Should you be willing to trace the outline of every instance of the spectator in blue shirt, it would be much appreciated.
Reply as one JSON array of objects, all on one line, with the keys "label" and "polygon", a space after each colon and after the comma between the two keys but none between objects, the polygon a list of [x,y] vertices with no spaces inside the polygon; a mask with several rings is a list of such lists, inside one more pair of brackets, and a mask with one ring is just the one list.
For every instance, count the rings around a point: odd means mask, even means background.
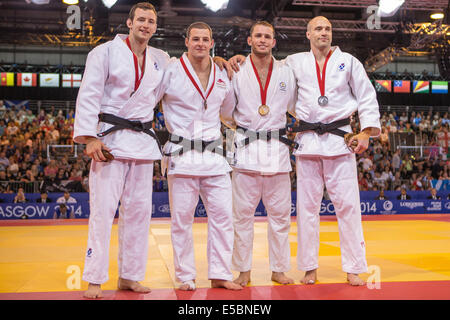
[{"label": "spectator in blue shirt", "polygon": [[65,205],[67,204],[61,203],[55,210],[54,212],[53,219],[74,219],[74,213],[69,207]]}]

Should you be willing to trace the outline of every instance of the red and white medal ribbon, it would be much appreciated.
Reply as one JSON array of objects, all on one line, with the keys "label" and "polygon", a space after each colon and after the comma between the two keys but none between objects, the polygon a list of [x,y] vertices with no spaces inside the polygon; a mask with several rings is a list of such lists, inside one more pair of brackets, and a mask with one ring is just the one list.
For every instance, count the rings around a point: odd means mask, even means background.
[{"label": "red and white medal ribbon", "polygon": [[263,89],[262,85],[261,80],[259,75],[250,55],[250,58],[253,69],[255,74],[257,78],[260,89],[260,93],[262,105],[260,106],[258,112],[262,115],[267,115],[270,109],[269,108],[266,104],[267,95],[267,91],[270,81],[273,68],[273,59],[271,59],[271,61],[266,81],[266,82]]},{"label": "red and white medal ribbon", "polygon": [[134,90],[131,95],[137,90],[143,77],[145,69],[146,54],[146,50],[144,51],[143,62],[143,66],[141,74],[141,77],[139,77],[139,72],[138,59],[135,53],[132,51],[129,39],[127,36],[126,41],[127,45],[132,52],[133,56],[135,71],[135,81]]},{"label": "red and white medal ribbon", "polygon": [[315,59],[317,76],[319,87],[321,95],[318,99],[318,102],[320,106],[324,106],[328,104],[328,99],[325,95],[325,83],[326,69],[328,61],[331,56],[332,52],[332,50],[331,49],[325,60],[324,67],[323,65],[322,76],[320,72],[320,67],[317,61]]},{"label": "red and white medal ribbon", "polygon": [[184,61],[183,56],[180,59],[181,64],[187,75],[192,83],[203,99],[205,109],[207,109],[207,100],[213,89],[214,88],[216,71],[215,65],[212,66],[214,70],[213,77],[213,81],[212,85],[208,91],[206,97],[204,96],[202,91],[199,86],[196,82],[192,75],[189,71]]}]

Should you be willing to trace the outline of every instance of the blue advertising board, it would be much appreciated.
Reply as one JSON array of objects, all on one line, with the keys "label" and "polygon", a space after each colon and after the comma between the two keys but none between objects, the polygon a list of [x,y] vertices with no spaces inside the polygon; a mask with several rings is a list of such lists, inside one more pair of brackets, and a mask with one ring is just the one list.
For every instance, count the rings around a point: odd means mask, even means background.
[{"label": "blue advertising board", "polygon": [[[366,215],[389,214],[405,214],[450,213],[450,200],[430,200],[426,199],[400,200],[369,200],[361,199],[361,214]],[[47,204],[34,203],[30,202],[21,204],[7,203],[0,203],[0,219],[19,219],[23,218],[38,219],[52,219],[54,212],[59,205],[55,202]],[[170,217],[170,209],[168,196],[168,192],[153,192],[153,198],[152,217]],[[75,218],[89,218],[89,200],[85,193],[80,198],[75,194],[71,194],[79,201],[75,204],[68,204],[73,211]],[[331,201],[327,200],[323,200],[321,206],[320,215],[335,215],[335,210]],[[200,200],[195,210],[195,217],[206,217],[207,213],[203,204]],[[255,212],[255,216],[267,216],[267,213],[261,201]],[[296,193],[292,192],[291,216],[296,216]]]}]

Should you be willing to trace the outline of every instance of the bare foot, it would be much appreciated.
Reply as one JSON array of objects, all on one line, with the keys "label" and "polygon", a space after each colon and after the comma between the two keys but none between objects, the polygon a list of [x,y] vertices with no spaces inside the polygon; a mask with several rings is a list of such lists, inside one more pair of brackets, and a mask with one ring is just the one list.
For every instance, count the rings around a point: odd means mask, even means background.
[{"label": "bare foot", "polygon": [[134,292],[141,293],[150,293],[151,291],[151,289],[140,284],[139,282],[125,279],[119,278],[118,283],[118,289],[123,290],[130,290]]},{"label": "bare foot", "polygon": [[87,291],[85,291],[84,296],[86,298],[93,299],[97,298],[101,298],[103,297],[102,293],[101,286],[100,284],[95,284],[89,283]]},{"label": "bare foot", "polygon": [[355,286],[362,286],[366,284],[366,282],[359,277],[358,274],[355,274],[347,273],[347,281],[348,281],[350,285]]},{"label": "bare foot", "polygon": [[240,272],[239,276],[233,282],[243,287],[247,286],[247,285],[250,281],[250,275],[251,271],[248,271],[244,272]]},{"label": "bare foot", "polygon": [[315,270],[306,271],[305,274],[305,275],[301,281],[304,284],[309,284],[307,285],[314,284],[317,280],[317,269],[313,269]]},{"label": "bare foot", "polygon": [[271,280],[281,284],[293,284],[294,282],[294,280],[288,277],[283,273],[285,272],[272,272],[272,275]]},{"label": "bare foot", "polygon": [[242,286],[238,284],[231,281],[215,279],[212,279],[211,282],[211,288],[223,288],[231,290],[242,290],[243,288]]},{"label": "bare foot", "polygon": [[195,280],[190,280],[182,283],[182,285],[180,285],[179,290],[186,291],[194,291],[196,289]]}]

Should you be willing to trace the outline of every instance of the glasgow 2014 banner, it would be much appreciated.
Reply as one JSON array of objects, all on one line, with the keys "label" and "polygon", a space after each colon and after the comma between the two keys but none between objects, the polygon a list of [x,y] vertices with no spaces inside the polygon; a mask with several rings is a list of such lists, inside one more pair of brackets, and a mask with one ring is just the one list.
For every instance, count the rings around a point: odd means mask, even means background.
[{"label": "glasgow 2014 banner", "polygon": [[[361,200],[361,213],[364,215],[389,214],[423,214],[440,213],[438,214],[450,213],[450,200],[421,200]],[[0,203],[0,220],[9,219],[52,219],[55,212],[60,205],[54,202],[49,204],[31,203],[18,204],[10,203]],[[153,195],[153,204],[152,217],[156,218],[161,217],[170,218],[170,208],[168,198],[168,194],[164,192],[155,192]],[[74,204],[68,204],[70,210],[73,214],[74,218],[83,218],[85,219],[89,217],[89,202],[85,197]],[[324,200],[321,205],[320,212],[321,215],[335,215],[335,208],[331,201]],[[206,217],[207,213],[205,208],[200,200],[195,211],[195,217]],[[255,216],[268,216],[262,202],[258,206],[255,212]],[[296,193],[292,192],[291,216],[296,216]]]}]

